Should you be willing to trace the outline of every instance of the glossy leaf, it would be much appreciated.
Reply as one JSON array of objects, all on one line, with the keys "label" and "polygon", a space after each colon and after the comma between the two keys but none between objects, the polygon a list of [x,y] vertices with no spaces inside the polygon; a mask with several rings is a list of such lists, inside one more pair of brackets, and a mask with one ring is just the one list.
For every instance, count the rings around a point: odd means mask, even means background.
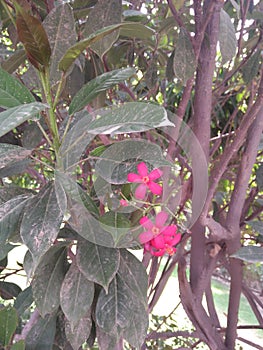
[{"label": "glossy leaf", "polygon": [[174,54],[173,67],[175,75],[182,83],[184,85],[186,84],[187,80],[193,76],[196,69],[196,61],[193,46],[187,32],[184,28],[181,28],[180,31],[178,40],[175,47]]},{"label": "glossy leaf", "polygon": [[112,25],[96,31],[87,38],[79,42],[67,50],[62,59],[60,60],[59,65],[59,69],[65,72],[67,71],[72,64],[81,53],[83,51],[93,43],[94,43],[101,39],[107,35],[115,31],[120,28],[121,24],[115,24],[117,25]]},{"label": "glossy leaf", "polygon": [[140,132],[155,128],[166,126],[174,126],[167,117],[167,114],[164,108],[153,104],[149,104],[141,102],[131,102],[118,106],[114,106],[108,109],[107,108],[96,111],[97,118],[86,127],[90,134],[119,134],[135,132]]},{"label": "glossy leaf", "polygon": [[110,283],[116,274],[119,267],[119,261],[120,257],[119,250],[111,248],[100,246],[87,241],[80,241],[78,247],[77,260],[77,264],[80,270],[87,279],[94,282],[99,284],[107,291]]},{"label": "glossy leaf", "polygon": [[79,350],[81,346],[88,338],[89,337],[92,325],[91,313],[89,312],[79,320],[76,326],[72,329],[69,323],[67,321],[65,327],[66,336],[73,348],[73,350]]},{"label": "glossy leaf", "polygon": [[72,114],[80,110],[93,100],[100,92],[104,91],[129,78],[136,73],[133,68],[127,68],[125,69],[120,69],[111,71],[100,75],[86,84],[80,90],[74,97],[69,107],[69,114]]},{"label": "glossy leaf", "polygon": [[137,172],[137,164],[142,161],[148,164],[153,168],[157,168],[163,166],[171,166],[172,164],[165,159],[161,147],[156,144],[140,139],[131,139],[129,140],[121,141],[108,147],[99,157],[100,158],[96,163],[95,170],[102,178],[111,183],[116,184],[122,184],[127,183],[127,174],[133,172]]},{"label": "glossy leaf", "polygon": [[44,318],[39,317],[37,321],[29,331],[26,338],[25,343],[26,341],[26,350],[52,350],[56,331],[56,316],[49,315]]},{"label": "glossy leaf", "polygon": [[51,51],[47,35],[43,27],[41,22],[35,17],[26,12],[22,7],[15,3],[16,13],[17,13],[16,20],[17,30],[20,41],[23,43],[29,61],[33,64],[35,68],[41,71],[49,66]]},{"label": "glossy leaf", "polygon": [[32,288],[35,302],[38,310],[43,317],[48,314],[56,311],[59,306],[60,302],[60,292],[61,286],[63,282],[66,271],[67,266],[66,261],[66,251],[67,243],[58,243],[50,248],[42,258],[37,266],[35,270],[34,277],[32,283]]},{"label": "glossy leaf", "polygon": [[19,146],[3,143],[2,145],[0,142],[0,169],[3,168],[9,164],[18,161],[27,157],[31,154],[31,150],[28,150]]},{"label": "glossy leaf", "polygon": [[24,103],[30,103],[35,101],[35,100],[33,96],[28,89],[15,78],[11,75],[1,68],[0,69],[0,106],[4,108],[8,108],[13,107],[20,105]]},{"label": "glossy leaf", "polygon": [[236,253],[231,255],[231,257],[234,257],[242,260],[248,262],[252,263],[263,262],[263,248],[258,246],[254,246],[250,245],[252,246],[245,246],[239,249]]},{"label": "glossy leaf", "polygon": [[25,341],[23,340],[21,340],[15,343],[11,346],[10,350],[25,350]]},{"label": "glossy leaf", "polygon": [[235,28],[228,13],[222,9],[221,8],[220,17],[220,24],[219,37],[220,49],[222,57],[222,64],[226,63],[227,62],[235,56],[237,47],[237,42]]},{"label": "glossy leaf", "polygon": [[[99,0],[95,5],[90,12],[84,28],[84,35],[87,36],[94,32],[94,31],[99,30],[107,26],[117,24],[121,22],[122,12],[122,4],[121,0],[113,0],[109,1],[105,0]],[[106,52],[110,49],[113,44],[118,38],[119,35],[118,30],[109,34],[97,42],[92,44],[91,48],[98,56],[103,57]]]},{"label": "glossy leaf", "polygon": [[14,306],[17,311],[18,315],[20,316],[30,307],[33,302],[33,300],[32,287],[30,286],[20,292],[16,299],[14,303]]},{"label": "glossy leaf", "polygon": [[0,345],[4,346],[5,347],[9,344],[18,324],[18,317],[15,309],[11,307],[7,307],[0,309]]},{"label": "glossy leaf", "polygon": [[50,63],[50,77],[53,84],[57,83],[61,78],[61,72],[58,68],[58,64],[61,59],[69,48],[75,44],[77,36],[75,28],[75,23],[74,19],[73,12],[69,4],[61,4],[63,5],[55,6],[54,8],[45,18],[43,22],[43,26],[46,31],[52,51]]},{"label": "glossy leaf", "polygon": [[87,313],[90,308],[93,301],[94,293],[94,283],[88,280],[84,275],[74,263],[72,263],[70,268],[67,273],[61,287],[60,296],[60,302],[62,310],[66,316],[69,322],[72,332],[77,327],[80,321]]},{"label": "glossy leaf", "polygon": [[21,195],[16,197],[15,197],[0,205],[0,231],[1,233],[0,238],[0,242],[1,244],[5,244],[6,240],[13,234],[18,230],[20,224],[21,216],[26,205],[28,200],[28,195]]},{"label": "glossy leaf", "polygon": [[24,122],[30,119],[47,108],[48,108],[48,105],[42,103],[36,102],[20,105],[16,107],[10,108],[9,109],[5,111],[0,113],[0,137],[4,135]]},{"label": "glossy leaf", "polygon": [[36,195],[30,199],[25,210],[21,224],[21,228],[20,233],[24,243],[29,249],[32,254],[35,261],[39,260],[51,246],[57,237],[63,217],[58,201],[54,185],[51,183],[46,186]]}]

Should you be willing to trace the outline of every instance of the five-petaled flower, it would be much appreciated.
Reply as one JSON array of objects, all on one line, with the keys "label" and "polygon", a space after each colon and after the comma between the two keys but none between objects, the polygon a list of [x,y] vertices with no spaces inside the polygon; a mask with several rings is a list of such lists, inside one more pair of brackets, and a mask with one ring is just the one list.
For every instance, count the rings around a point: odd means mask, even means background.
[{"label": "five-petaled flower", "polygon": [[148,217],[142,217],[140,220],[140,224],[147,230],[141,233],[139,237],[140,243],[144,245],[145,250],[149,251],[153,255],[158,256],[162,256],[166,253],[173,255],[177,249],[174,246],[180,241],[181,235],[177,233],[177,229],[176,225],[171,225],[165,226],[165,222],[167,221],[168,217],[167,213],[162,211],[157,214],[154,224]]},{"label": "five-petaled flower", "polygon": [[155,169],[148,173],[148,169],[145,163],[143,162],[142,162],[137,165],[138,174],[134,173],[129,173],[127,177],[128,181],[130,182],[139,183],[139,186],[136,188],[135,193],[135,198],[142,200],[144,199],[146,194],[147,188],[149,188],[152,193],[156,195],[161,195],[162,193],[162,188],[163,187],[153,181],[157,179],[162,175],[162,171],[158,169]]}]

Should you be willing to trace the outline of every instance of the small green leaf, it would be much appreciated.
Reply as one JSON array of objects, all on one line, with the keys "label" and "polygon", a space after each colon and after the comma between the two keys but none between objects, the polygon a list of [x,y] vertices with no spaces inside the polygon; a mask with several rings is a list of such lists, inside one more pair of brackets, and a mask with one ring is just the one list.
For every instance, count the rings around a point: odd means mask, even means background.
[{"label": "small green leaf", "polygon": [[43,317],[48,314],[56,311],[59,306],[60,302],[60,291],[61,287],[66,271],[67,266],[66,261],[66,255],[67,243],[58,243],[50,248],[43,256],[35,270],[34,277],[32,283],[32,288],[35,302],[38,310]]},{"label": "small green leaf", "polygon": [[30,103],[35,101],[34,97],[33,96],[27,88],[18,80],[1,68],[0,69],[0,106],[4,108],[8,108],[13,107],[20,105],[24,103]]},{"label": "small green leaf", "polygon": [[98,96],[100,92],[104,91],[129,78],[136,73],[133,68],[127,68],[125,69],[120,69],[111,71],[100,75],[83,86],[79,91],[74,97],[69,107],[69,113],[70,115],[80,110],[93,100],[97,96]]},{"label": "small green leaf", "polygon": [[20,105],[16,107],[10,108],[9,109],[5,111],[0,113],[0,137],[4,135],[18,126],[29,119],[48,108],[48,105],[42,103],[36,102]]},{"label": "small green leaf", "polygon": [[107,292],[108,286],[114,277],[118,269],[119,265],[119,259],[120,257],[118,249],[110,248],[97,245],[87,241],[79,242],[78,248],[77,259],[77,264],[80,270],[86,278],[92,281],[101,285]]},{"label": "small green leaf", "polygon": [[31,154],[31,151],[19,146],[8,144],[3,143],[2,145],[0,142],[0,169],[5,167],[11,163],[18,161],[27,157]]},{"label": "small green leaf", "polygon": [[233,257],[252,263],[263,262],[263,248],[258,246],[254,246],[250,245],[252,246],[245,246],[239,249],[236,253],[231,255],[231,257]]},{"label": "small green leaf", "polygon": [[1,244],[0,247],[0,261],[4,259],[11,250],[17,246],[11,244],[7,243],[8,244]]},{"label": "small green leaf", "polygon": [[49,249],[57,237],[63,218],[63,214],[61,211],[57,198],[55,188],[53,183],[51,183],[46,186],[36,195],[29,200],[22,219],[20,233],[24,243],[29,249],[32,254],[35,261],[38,261],[41,256]]},{"label": "small green leaf", "polygon": [[222,64],[226,63],[236,55],[237,44],[236,33],[235,28],[228,13],[222,9],[221,8],[220,17],[220,24],[219,37],[220,49],[222,57]]},{"label": "small green leaf", "polygon": [[97,118],[86,127],[90,134],[119,134],[145,131],[154,128],[166,126],[174,126],[174,124],[170,122],[167,116],[167,113],[164,108],[157,105],[140,102],[129,102],[120,106],[114,106],[108,109],[107,108],[96,111]]},{"label": "small green leaf", "polygon": [[74,350],[78,350],[80,349],[82,344],[88,339],[91,330],[92,324],[91,314],[89,310],[89,312],[79,320],[76,326],[72,329],[72,328],[68,322],[66,322],[65,328],[66,336],[72,346]]},{"label": "small green leaf", "polygon": [[258,220],[251,220],[246,222],[252,229],[258,233],[263,236],[263,222]]},{"label": "small green leaf", "polygon": [[194,75],[196,68],[196,60],[194,51],[192,43],[185,29],[181,27],[178,40],[176,43],[176,46],[174,52],[173,68],[176,77],[181,80],[183,85],[185,85],[188,79]]},{"label": "small green leaf", "polygon": [[32,16],[25,11],[22,7],[15,3],[16,13],[17,13],[16,20],[17,30],[20,41],[22,42],[25,48],[28,59],[33,64],[35,68],[41,71],[49,66],[49,63],[51,54],[51,50],[48,39],[47,35],[41,23],[37,18]]},{"label": "small green leaf", "polygon": [[7,307],[0,309],[0,345],[4,346],[5,347],[9,345],[11,341],[13,335],[15,331],[18,324],[18,318],[17,313],[15,309],[11,307]]},{"label": "small green leaf", "polygon": [[37,321],[29,331],[26,338],[26,350],[52,350],[56,331],[56,316],[50,316],[48,315],[44,318],[39,318]]},{"label": "small green leaf", "polygon": [[65,277],[61,287],[60,294],[60,302],[62,310],[66,316],[70,324],[71,329],[74,330],[78,325],[80,321],[87,313],[90,308],[93,301],[94,293],[94,283],[88,280],[84,275],[73,262]]},{"label": "small green leaf", "polygon": [[60,60],[59,65],[59,69],[65,72],[66,72],[75,60],[81,53],[83,51],[89,46],[93,43],[94,43],[101,39],[107,35],[115,31],[120,28],[121,24],[117,24],[115,25],[111,25],[97,31],[92,34],[87,38],[79,42],[67,50],[62,59]]},{"label": "small green leaf", "polygon": [[15,301],[14,306],[17,311],[18,315],[20,316],[30,307],[34,300],[33,301],[32,287],[30,286],[20,292]]},{"label": "small green leaf", "polygon": [[10,350],[25,350],[25,341],[23,340],[21,340],[17,342],[12,345]]}]

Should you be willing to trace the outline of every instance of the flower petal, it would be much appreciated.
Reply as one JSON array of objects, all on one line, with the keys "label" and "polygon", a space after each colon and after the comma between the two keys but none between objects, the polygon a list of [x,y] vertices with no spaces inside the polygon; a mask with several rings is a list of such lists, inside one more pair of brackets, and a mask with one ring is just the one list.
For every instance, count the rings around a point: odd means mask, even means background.
[{"label": "flower petal", "polygon": [[152,193],[156,195],[161,195],[162,193],[162,186],[161,186],[158,184],[154,182],[151,181],[147,184]]},{"label": "flower petal", "polygon": [[163,211],[159,212],[156,216],[156,217],[155,221],[158,228],[163,228],[164,225],[168,218],[168,214],[166,212]]},{"label": "flower petal", "polygon": [[163,236],[161,235],[160,235],[156,236],[156,237],[152,239],[151,243],[154,248],[159,249],[163,249],[165,246],[165,241]]},{"label": "flower petal", "polygon": [[142,233],[139,236],[139,240],[141,244],[143,244],[149,242],[153,237],[153,233],[150,231],[146,231]]},{"label": "flower petal", "polygon": [[148,169],[145,163],[144,162],[140,162],[142,163],[139,163],[137,167],[139,175],[141,175],[143,177],[148,175]]},{"label": "flower petal", "polygon": [[174,236],[176,233],[177,228],[176,225],[168,225],[170,226],[166,226],[164,230],[162,232],[163,235],[170,236]]},{"label": "flower petal", "polygon": [[137,174],[133,173],[129,173],[127,176],[127,180],[130,182],[142,182],[141,176],[140,176]]},{"label": "flower petal", "polygon": [[140,222],[140,226],[141,225],[148,230],[151,230],[154,225],[150,219],[147,217],[145,216],[141,218],[139,222]]},{"label": "flower petal", "polygon": [[161,175],[162,177],[163,172],[159,169],[155,169],[151,171],[148,175],[149,179],[151,180],[155,180],[159,178]]},{"label": "flower petal", "polygon": [[141,184],[136,188],[135,193],[135,198],[142,200],[145,198],[147,187],[145,184]]}]

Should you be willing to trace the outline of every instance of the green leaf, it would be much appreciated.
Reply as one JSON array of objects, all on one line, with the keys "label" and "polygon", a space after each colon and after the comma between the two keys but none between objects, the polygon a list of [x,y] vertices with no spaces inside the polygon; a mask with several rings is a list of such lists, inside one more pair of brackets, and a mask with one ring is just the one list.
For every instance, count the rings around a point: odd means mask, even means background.
[{"label": "green leaf", "polygon": [[144,25],[140,23],[128,22],[124,22],[120,28],[120,36],[132,38],[135,38],[143,40],[147,40],[152,38],[155,33],[155,31],[149,27]]},{"label": "green leaf", "polygon": [[263,248],[258,246],[254,246],[250,245],[252,246],[245,246],[239,249],[236,253],[231,255],[231,257],[233,257],[252,263],[263,262]]},{"label": "green leaf", "polygon": [[[105,0],[99,0],[95,5],[90,12],[84,28],[84,35],[87,36],[96,31],[110,25],[117,24],[121,22],[122,12],[122,4],[121,0],[113,0],[109,1]],[[91,49],[96,52],[98,56],[103,57],[106,52],[112,47],[113,43],[117,40],[119,35],[118,31],[115,31],[106,36],[99,41],[91,45]]]},{"label": "green leaf", "polygon": [[60,294],[60,302],[62,310],[66,316],[69,322],[72,331],[77,327],[80,321],[87,313],[90,308],[93,301],[94,293],[94,283],[88,280],[84,275],[74,263],[72,263],[70,268],[67,273],[61,287]]},{"label": "green leaf", "polygon": [[68,322],[66,322],[65,327],[66,336],[72,346],[74,350],[79,350],[81,346],[88,338],[91,330],[92,324],[91,314],[90,311],[88,313],[79,320],[76,326],[72,329],[72,328]]},{"label": "green leaf", "polygon": [[12,345],[10,350],[25,350],[25,341],[23,340],[21,340],[17,342]]},{"label": "green leaf", "polygon": [[59,69],[65,72],[66,72],[75,60],[81,53],[83,51],[93,43],[98,42],[96,41],[100,40],[107,35],[115,31],[120,28],[122,24],[116,24],[114,25],[108,26],[99,30],[98,30],[92,34],[87,38],[79,42],[67,50],[62,59],[60,60],[59,65]]},{"label": "green leaf", "polygon": [[18,196],[24,195],[28,197],[33,194],[34,194],[34,191],[16,186],[11,185],[13,186],[8,186],[0,187],[0,204],[2,204]]},{"label": "green leaf", "polygon": [[86,127],[90,134],[120,134],[134,132],[140,132],[159,127],[168,126],[174,126],[167,117],[167,113],[164,108],[157,105],[140,102],[129,102],[120,106],[114,106],[108,109],[107,108],[96,111],[97,118]]},{"label": "green leaf", "polygon": [[120,69],[111,71],[100,75],[83,86],[79,91],[74,97],[69,107],[69,113],[70,115],[80,110],[93,100],[97,96],[98,96],[100,92],[104,91],[125,80],[129,78],[136,73],[133,68],[127,68],[125,69]]},{"label": "green leaf", "polygon": [[22,240],[29,249],[33,256],[33,258],[36,262],[49,249],[57,237],[63,218],[63,214],[61,211],[56,194],[55,188],[53,183],[51,183],[46,186],[36,195],[29,200],[22,219],[20,232]]},{"label": "green leaf", "polygon": [[97,339],[99,347],[99,349],[116,350],[120,335],[119,336],[118,331],[115,332],[110,334],[105,332],[99,327],[97,325],[96,329]]},{"label": "green leaf", "polygon": [[33,161],[30,159],[22,159],[24,160],[16,161],[12,162],[5,167],[1,169],[0,170],[0,178],[9,177],[20,174],[25,173],[29,166],[33,164]]},{"label": "green leaf", "polygon": [[9,345],[11,341],[12,337],[15,332],[16,328],[18,324],[18,319],[17,314],[15,309],[11,307],[7,307],[0,309],[0,345],[5,346]]},{"label": "green leaf", "polygon": [[47,35],[41,23],[37,18],[32,16],[25,11],[25,10],[15,2],[16,14],[17,12],[16,21],[18,37],[23,44],[29,61],[33,64],[35,68],[41,71],[49,66],[49,63],[51,54],[51,50],[48,39]]},{"label": "green leaf", "polygon": [[4,108],[8,108],[13,107],[20,105],[24,103],[30,103],[35,101],[35,100],[33,96],[28,89],[15,78],[11,75],[1,68],[0,69],[0,106]]},{"label": "green leaf", "polygon": [[111,248],[100,246],[87,241],[80,241],[78,247],[77,260],[77,264],[80,270],[86,278],[92,281],[101,285],[105,290],[107,292],[110,283],[116,274],[119,266],[119,261],[120,257],[119,250]]},{"label": "green leaf", "polygon": [[34,277],[32,281],[32,288],[35,302],[38,310],[43,317],[48,314],[56,311],[59,306],[60,302],[60,292],[61,286],[63,282],[66,271],[67,266],[66,261],[66,257],[67,243],[61,242],[51,247],[43,256],[35,270]]},{"label": "green leaf", "polygon": [[34,102],[29,104],[24,104],[16,107],[10,108],[9,109],[5,111],[0,113],[0,137],[4,135],[24,122],[41,112],[48,108],[48,105],[41,103],[38,102]]},{"label": "green leaf", "polygon": [[261,163],[256,171],[256,182],[259,189],[261,192],[263,189],[263,163]]},{"label": "green leaf", "polygon": [[188,79],[194,75],[196,68],[196,60],[194,51],[192,43],[188,35],[188,32],[183,28],[181,28],[174,52],[173,68],[176,77],[181,81],[184,86]]},{"label": "green leaf", "polygon": [[18,161],[27,157],[31,154],[31,150],[28,150],[22,147],[10,144],[3,143],[2,145],[0,142],[0,169],[5,167],[11,163]]},{"label": "green leaf", "polygon": [[247,221],[246,224],[248,224],[252,229],[258,233],[263,236],[263,222],[258,220],[250,220],[252,221]]},{"label": "green leaf", "polygon": [[45,18],[43,25],[46,31],[52,51],[50,63],[50,79],[53,84],[57,83],[61,78],[61,73],[58,68],[59,62],[69,48],[76,43],[77,34],[76,34],[74,17],[73,12],[69,4],[63,4],[55,7]]},{"label": "green leaf", "polygon": [[16,297],[20,294],[21,290],[21,288],[16,284],[11,282],[1,281],[0,282],[0,295],[2,299],[8,300],[12,299]]},{"label": "green leaf", "polygon": [[137,172],[137,164],[142,161],[148,164],[153,168],[157,168],[163,166],[171,166],[172,164],[164,158],[162,148],[154,143],[149,142],[145,140],[133,139],[121,141],[110,146],[99,156],[100,159],[96,162],[95,171],[104,179],[110,183],[117,184],[122,184],[127,183],[127,175],[132,172]]},{"label": "green leaf", "polygon": [[4,259],[12,249],[16,247],[17,246],[8,243],[6,244],[1,244],[0,247],[0,261]]},{"label": "green leaf", "polygon": [[219,40],[220,48],[222,59],[222,64],[224,64],[234,57],[236,55],[237,43],[235,28],[228,13],[222,9],[221,8],[220,17],[220,21]]},{"label": "green leaf", "polygon": [[52,350],[56,331],[56,316],[49,316],[49,315],[44,318],[39,318],[37,321],[29,331],[26,338],[26,350]]},{"label": "green leaf", "polygon": [[147,16],[146,14],[141,12],[142,11],[134,10],[124,10],[122,14],[126,21],[126,19],[127,19],[131,21],[137,22],[138,21],[144,20],[148,17]]},{"label": "green leaf", "polygon": [[6,71],[11,74],[17,70],[19,66],[25,62],[26,58],[26,54],[24,49],[16,49],[5,61],[1,62],[1,67]]},{"label": "green leaf", "polygon": [[14,306],[17,311],[18,315],[20,316],[30,307],[34,300],[33,301],[32,287],[30,286],[20,292],[16,299],[14,303]]},{"label": "green leaf", "polygon": [[1,244],[5,244],[6,240],[13,234],[18,230],[20,223],[22,213],[29,199],[28,195],[22,195],[15,197],[0,205],[0,231],[1,233],[0,238],[0,242]]}]

